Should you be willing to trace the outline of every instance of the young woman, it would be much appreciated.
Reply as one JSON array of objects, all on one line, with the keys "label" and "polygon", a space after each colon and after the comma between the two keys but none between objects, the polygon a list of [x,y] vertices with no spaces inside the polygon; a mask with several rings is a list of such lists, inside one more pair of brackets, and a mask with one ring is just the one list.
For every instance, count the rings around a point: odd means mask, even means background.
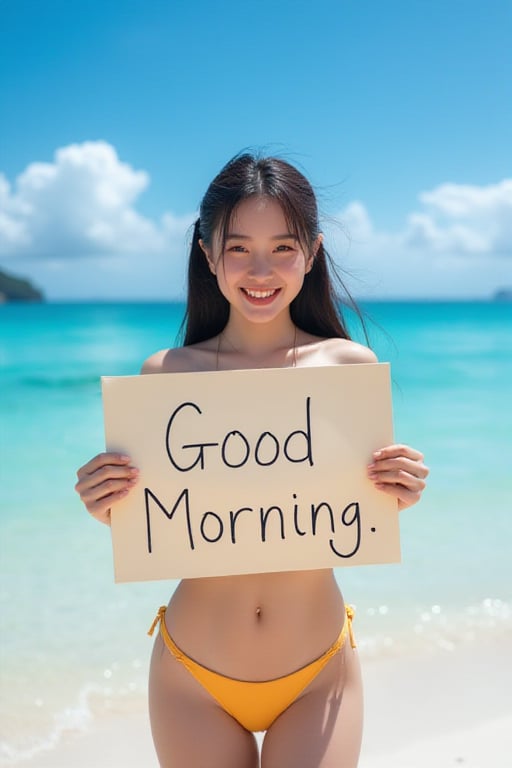
[{"label": "young woman", "polygon": [[[149,693],[151,727],[158,757],[163,768],[256,768],[260,761],[253,731],[266,731],[261,754],[262,768],[352,768],[358,764],[363,716],[361,675],[351,627],[352,612],[345,604],[331,569],[183,580],[154,623],[161,623],[151,662]],[[195,225],[189,263],[188,299],[183,347],[158,352],[145,361],[141,372],[150,373],[332,365],[376,362],[373,352],[351,340],[339,312],[319,226],[316,199],[308,180],[290,164],[275,158],[258,158],[244,153],[227,164],[208,188]],[[112,508],[137,483],[137,469],[122,455],[102,453],[80,468],[76,488],[89,513],[108,525]],[[379,449],[368,467],[368,478],[383,492],[396,498],[400,510],[419,501],[428,472],[420,452],[402,444]]]}]

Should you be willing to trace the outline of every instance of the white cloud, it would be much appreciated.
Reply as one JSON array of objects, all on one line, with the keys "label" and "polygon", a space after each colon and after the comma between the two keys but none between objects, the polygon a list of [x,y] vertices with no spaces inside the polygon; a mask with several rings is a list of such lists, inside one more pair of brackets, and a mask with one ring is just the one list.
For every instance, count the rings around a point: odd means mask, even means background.
[{"label": "white cloud", "polygon": [[499,183],[482,187],[465,185],[445,184],[419,195],[420,207],[408,215],[402,227],[394,231],[378,230],[374,227],[370,215],[361,202],[350,203],[338,216],[349,237],[341,238],[339,232],[329,229],[332,252],[341,254],[340,263],[352,276],[355,293],[371,296],[403,297],[407,296],[484,297],[491,295],[499,286],[508,286],[512,283],[510,263],[504,256],[512,256],[512,180],[506,179]]},{"label": "white cloud", "polygon": [[350,239],[357,242],[363,241],[367,241],[375,235],[370,217],[364,205],[359,201],[354,201],[345,208],[342,217],[342,223],[345,230]]},{"label": "white cloud", "polygon": [[[149,184],[148,174],[120,161],[114,147],[104,142],[88,142],[59,148],[52,163],[33,163],[17,178],[12,188],[6,178],[0,174],[0,256],[12,271],[29,276],[41,286],[49,298],[163,298],[183,296],[186,266],[186,234],[196,214],[178,216],[167,210],[158,220],[145,217],[137,209],[137,201]],[[510,285],[510,261],[503,256],[512,254],[512,179],[486,186],[443,184],[419,195],[419,205],[405,219],[402,227],[392,230],[377,229],[362,201],[353,201],[338,215],[342,227],[327,229],[328,247],[353,278],[348,280],[355,295],[387,297],[421,297],[486,296],[502,285]]]},{"label": "white cloud", "polygon": [[0,254],[9,257],[49,258],[53,260],[134,253],[145,256],[164,252],[169,247],[169,228],[166,221],[155,222],[141,215],[135,208],[136,200],[149,184],[148,174],[120,161],[114,148],[105,142],[88,142],[78,145],[71,145],[57,150],[53,163],[32,163],[18,178],[12,192],[6,179],[0,176]]},{"label": "white cloud", "polygon": [[481,254],[505,254],[512,255],[512,179],[506,179],[497,184],[479,187],[466,185],[444,184],[431,191],[423,192],[420,196],[420,201],[424,204],[426,211],[409,215],[407,230],[404,234],[404,243],[413,247],[430,248],[437,253],[446,253],[450,255]]},{"label": "white cloud", "polygon": [[9,270],[28,277],[41,287],[48,298],[172,298],[182,296],[184,291],[186,234],[194,218],[194,213],[182,216],[164,213],[158,221],[141,215],[136,208],[137,200],[150,183],[148,174],[120,161],[114,147],[105,142],[87,142],[57,149],[52,163],[31,163],[17,179],[12,189],[5,177],[0,174],[0,256]]}]

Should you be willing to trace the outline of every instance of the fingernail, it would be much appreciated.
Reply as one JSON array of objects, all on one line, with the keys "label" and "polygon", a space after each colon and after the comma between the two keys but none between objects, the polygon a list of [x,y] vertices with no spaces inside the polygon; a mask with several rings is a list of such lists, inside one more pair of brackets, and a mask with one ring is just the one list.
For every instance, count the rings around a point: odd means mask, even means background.
[{"label": "fingernail", "polygon": [[371,472],[369,472],[368,475],[369,478],[373,480],[373,479],[377,478],[377,473]]},{"label": "fingernail", "polygon": [[369,464],[367,468],[369,469],[367,470],[371,470],[374,469],[376,465],[374,464],[376,463],[373,463]]},{"label": "fingernail", "polygon": [[130,457],[126,455],[120,454],[119,456],[120,460],[125,461],[130,461]]},{"label": "fingernail", "polygon": [[373,456],[375,458],[379,458],[381,456],[382,452],[383,451],[379,450],[375,452],[374,451]]}]

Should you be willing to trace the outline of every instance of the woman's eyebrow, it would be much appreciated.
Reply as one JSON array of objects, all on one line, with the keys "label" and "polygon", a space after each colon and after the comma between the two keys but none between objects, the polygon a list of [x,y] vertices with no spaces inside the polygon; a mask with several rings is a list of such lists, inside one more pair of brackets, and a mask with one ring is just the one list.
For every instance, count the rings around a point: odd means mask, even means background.
[{"label": "woman's eyebrow", "polygon": [[[286,239],[297,240],[297,236],[291,233],[285,233],[272,236],[270,239],[275,241],[276,240],[282,240]],[[234,239],[245,240],[249,240],[254,239],[250,236],[237,233],[227,233],[226,240]]]}]

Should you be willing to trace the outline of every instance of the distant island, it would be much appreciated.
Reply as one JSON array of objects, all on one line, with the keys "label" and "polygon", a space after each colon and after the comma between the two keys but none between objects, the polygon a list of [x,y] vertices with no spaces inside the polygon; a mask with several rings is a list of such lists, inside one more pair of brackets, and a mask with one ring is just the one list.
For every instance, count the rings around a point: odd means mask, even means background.
[{"label": "distant island", "polygon": [[0,303],[17,302],[42,302],[45,300],[42,291],[32,285],[29,280],[9,274],[0,269]]},{"label": "distant island", "polygon": [[493,300],[500,302],[512,302],[512,288],[503,288],[496,291],[493,296]]}]

